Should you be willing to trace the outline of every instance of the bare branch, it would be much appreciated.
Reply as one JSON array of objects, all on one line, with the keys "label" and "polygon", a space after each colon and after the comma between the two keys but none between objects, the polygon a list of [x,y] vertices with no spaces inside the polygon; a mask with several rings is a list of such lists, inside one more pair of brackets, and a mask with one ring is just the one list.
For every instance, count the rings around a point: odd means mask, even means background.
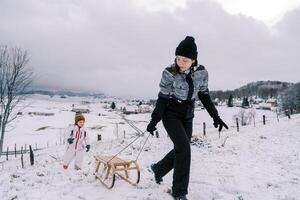
[{"label": "bare branch", "polygon": [[23,50],[19,48],[14,48],[10,49],[6,46],[2,47],[0,45],[0,131],[1,135],[0,140],[0,157],[2,151],[4,136],[7,125],[14,121],[17,117],[17,114],[13,114],[18,104],[26,97],[24,94],[26,89],[32,82],[33,72],[28,69],[27,65],[29,61],[29,56],[28,52]]}]

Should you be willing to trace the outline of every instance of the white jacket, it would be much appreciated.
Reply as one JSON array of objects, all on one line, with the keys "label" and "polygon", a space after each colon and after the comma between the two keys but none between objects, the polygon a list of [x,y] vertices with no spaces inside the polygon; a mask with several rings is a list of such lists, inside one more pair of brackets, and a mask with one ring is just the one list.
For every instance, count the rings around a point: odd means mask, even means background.
[{"label": "white jacket", "polygon": [[89,140],[87,132],[85,128],[85,127],[80,128],[79,126],[72,124],[67,127],[66,132],[67,139],[70,138],[74,138],[73,143],[68,145],[68,149],[71,148],[77,151],[77,150],[81,150],[85,149],[86,145],[90,144],[89,143]]}]

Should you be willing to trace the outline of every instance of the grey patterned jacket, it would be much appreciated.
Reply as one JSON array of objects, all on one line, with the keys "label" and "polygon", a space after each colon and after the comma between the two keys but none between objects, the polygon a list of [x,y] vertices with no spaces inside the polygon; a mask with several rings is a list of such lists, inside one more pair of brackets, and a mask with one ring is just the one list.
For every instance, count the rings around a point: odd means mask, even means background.
[{"label": "grey patterned jacket", "polygon": [[[174,64],[164,69],[162,76],[159,86],[160,86],[159,98],[160,97],[167,98],[173,98],[179,101],[183,101],[187,100],[189,88],[188,84],[186,80],[187,73],[178,73],[175,75],[173,75],[172,70]],[[192,74],[191,74],[194,86],[194,89],[192,99],[193,101],[199,92],[203,94],[208,94],[208,73],[204,66],[200,65],[196,65],[198,66],[195,66],[190,69]]]}]

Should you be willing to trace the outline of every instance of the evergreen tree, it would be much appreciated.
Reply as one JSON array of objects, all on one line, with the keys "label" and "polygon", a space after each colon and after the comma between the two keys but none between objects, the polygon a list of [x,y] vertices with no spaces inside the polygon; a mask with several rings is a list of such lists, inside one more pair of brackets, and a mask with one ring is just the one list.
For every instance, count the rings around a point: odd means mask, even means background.
[{"label": "evergreen tree", "polygon": [[243,100],[242,104],[242,108],[248,108],[249,106],[249,102],[247,97],[244,97]]},{"label": "evergreen tree", "polygon": [[115,102],[112,102],[110,108],[114,110],[116,107]]},{"label": "evergreen tree", "polygon": [[227,104],[228,107],[233,107],[233,96],[230,94]]}]

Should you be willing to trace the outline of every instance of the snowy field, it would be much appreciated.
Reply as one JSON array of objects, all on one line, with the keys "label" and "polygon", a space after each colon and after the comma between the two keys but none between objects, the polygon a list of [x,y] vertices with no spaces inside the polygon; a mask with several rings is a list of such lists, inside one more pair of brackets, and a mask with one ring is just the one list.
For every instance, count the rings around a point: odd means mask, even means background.
[{"label": "snowy field", "polygon": [[[25,169],[21,168],[20,156],[9,156],[9,161],[5,161],[5,155],[0,158],[0,200],[23,199],[37,200],[42,199],[72,199],[99,200],[104,199],[127,200],[138,199],[136,200],[173,199],[163,191],[171,186],[172,178],[172,173],[168,174],[161,185],[157,185],[153,182],[152,175],[147,169],[150,164],[159,160],[173,147],[161,123],[157,126],[161,138],[150,137],[138,161],[141,168],[141,182],[135,187],[117,178],[114,188],[110,190],[106,189],[93,175],[95,168],[94,156],[99,154],[114,155],[135,138],[136,133],[120,116],[117,112],[111,112],[103,107],[110,104],[101,103],[99,99],[69,98],[65,99],[35,95],[22,104],[27,106],[22,111],[23,115],[18,118],[6,134],[4,145],[4,152],[8,146],[11,151],[16,143],[18,150],[21,146],[30,145],[44,149],[35,151],[35,166],[29,166],[29,155],[25,155]],[[255,128],[253,122],[247,126],[241,127],[238,133],[233,116],[239,112],[240,108],[229,108],[225,107],[217,107],[223,120],[229,125],[230,129],[222,132],[220,139],[217,131],[212,124],[212,120],[206,111],[196,108],[193,134],[197,141],[192,144],[192,159],[190,184],[188,198],[192,200],[236,200],[293,200],[300,199],[300,162],[299,158],[300,142],[300,115],[293,115],[291,120],[281,116],[278,123],[275,113],[270,111],[256,110]],[[90,113],[85,115],[92,146],[91,151],[86,154],[83,169],[84,173],[71,170],[63,170],[60,162],[50,156],[60,158],[63,154],[66,147],[63,143],[64,135],[64,128],[74,120],[74,113],[70,112],[73,104],[77,107],[91,109]],[[135,159],[141,146],[147,135],[145,135],[120,155],[121,158]],[[145,114],[129,115],[125,117],[133,121],[136,126],[144,131],[150,118],[150,113]],[[43,112],[54,113],[54,116],[38,116],[28,115],[28,112]],[[207,124],[206,137],[203,137],[203,121]],[[125,104],[117,102],[117,109],[121,106],[132,107]],[[267,123],[263,126],[262,115],[266,116]],[[84,105],[80,104],[84,99],[92,104]],[[102,141],[97,142],[97,134],[102,135]]]}]

